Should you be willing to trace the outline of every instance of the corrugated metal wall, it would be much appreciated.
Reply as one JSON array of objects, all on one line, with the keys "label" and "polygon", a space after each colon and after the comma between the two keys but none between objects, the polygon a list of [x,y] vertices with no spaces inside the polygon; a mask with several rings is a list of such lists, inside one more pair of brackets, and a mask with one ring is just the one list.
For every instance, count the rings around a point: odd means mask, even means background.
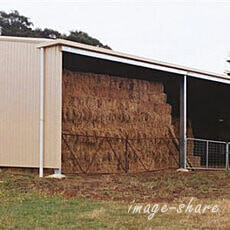
[{"label": "corrugated metal wall", "polygon": [[[6,41],[0,40],[0,166],[25,167],[39,167],[39,97],[40,87],[39,83],[40,73],[40,54],[37,48],[38,42],[26,41]],[[44,154],[44,167],[59,168],[61,165],[61,131],[61,80],[61,52],[56,48],[49,48],[46,52],[45,67],[46,65],[45,78],[45,139]]]},{"label": "corrugated metal wall", "polygon": [[53,47],[47,48],[45,50],[45,111],[45,124],[44,147],[44,166],[54,168],[61,168],[61,127],[62,121],[61,117],[62,111],[62,53],[57,45]]}]

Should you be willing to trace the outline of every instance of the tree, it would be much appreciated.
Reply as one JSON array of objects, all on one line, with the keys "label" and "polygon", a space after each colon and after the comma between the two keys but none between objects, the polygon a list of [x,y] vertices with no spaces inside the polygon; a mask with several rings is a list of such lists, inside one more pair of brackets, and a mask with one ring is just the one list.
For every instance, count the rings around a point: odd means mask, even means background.
[{"label": "tree", "polygon": [[37,29],[33,30],[33,37],[51,38],[55,39],[60,38],[62,38],[62,34],[57,31],[54,31],[56,30],[46,28],[43,30],[39,28],[35,28]]},{"label": "tree", "polygon": [[27,37],[31,36],[32,32],[32,28],[33,24],[27,17],[20,15],[18,11],[12,11],[12,12],[8,14],[2,11],[0,11],[0,26],[2,29],[2,35],[13,36],[22,36]]},{"label": "tree", "polygon": [[78,41],[78,42],[87,44],[95,46],[102,47],[110,49],[110,47],[106,45],[104,45],[97,39],[90,37],[87,33],[80,31],[70,31],[70,34],[69,35],[65,37],[65,39],[73,41]]},{"label": "tree", "polygon": [[54,39],[60,38],[69,40],[82,43],[100,47],[111,49],[108,45],[104,45],[97,39],[90,36],[86,33],[81,31],[74,30],[69,33],[68,35],[59,33],[58,31],[51,29],[47,28],[43,29],[39,28],[33,28],[33,24],[28,17],[21,15],[20,15],[18,11],[13,11],[9,14],[3,11],[0,11],[0,27],[2,31],[2,35],[7,36],[12,36],[33,37],[38,37]]}]

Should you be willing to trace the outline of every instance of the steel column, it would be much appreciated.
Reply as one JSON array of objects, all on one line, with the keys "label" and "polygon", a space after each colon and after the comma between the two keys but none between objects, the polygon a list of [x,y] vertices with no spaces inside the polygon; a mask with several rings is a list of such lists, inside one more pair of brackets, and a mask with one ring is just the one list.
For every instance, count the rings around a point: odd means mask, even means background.
[{"label": "steel column", "polygon": [[229,143],[227,143],[226,146],[226,169],[229,170]]},{"label": "steel column", "polygon": [[187,147],[186,149],[187,144],[186,141],[187,123],[187,77],[188,76],[184,75],[181,80],[180,83],[180,167],[182,168],[186,168],[186,153]]},{"label": "steel column", "polygon": [[43,158],[44,158],[43,154],[44,148],[44,48],[41,48],[40,51],[40,122],[39,139],[39,177],[43,177]]}]

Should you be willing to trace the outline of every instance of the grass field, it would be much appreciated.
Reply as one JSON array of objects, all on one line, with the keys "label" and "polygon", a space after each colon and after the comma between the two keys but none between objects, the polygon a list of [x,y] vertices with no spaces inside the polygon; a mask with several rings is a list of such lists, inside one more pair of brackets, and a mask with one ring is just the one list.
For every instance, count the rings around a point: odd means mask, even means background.
[{"label": "grass field", "polygon": [[[178,173],[174,171],[163,171],[165,172],[113,175],[78,175],[70,176],[63,180],[53,179],[41,179],[32,174],[0,173],[0,229],[230,229],[230,172],[200,172]],[[156,213],[152,219],[148,220],[148,214],[128,213],[128,208],[133,202],[144,205],[150,204],[153,205],[157,203],[162,206],[166,204],[169,206],[178,206],[182,203],[186,204],[190,201],[191,197],[195,197],[192,204],[195,206],[201,203],[203,205],[218,205],[220,210],[216,213],[211,213],[208,211],[203,214],[191,213],[182,213],[178,214],[175,210],[171,210],[166,213]]]}]

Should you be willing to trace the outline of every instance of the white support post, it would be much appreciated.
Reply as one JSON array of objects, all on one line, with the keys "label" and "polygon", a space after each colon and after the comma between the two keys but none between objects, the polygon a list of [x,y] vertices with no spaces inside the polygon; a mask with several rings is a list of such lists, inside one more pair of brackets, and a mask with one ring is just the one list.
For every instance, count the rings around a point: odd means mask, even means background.
[{"label": "white support post", "polygon": [[186,168],[186,159],[187,145],[186,141],[187,123],[187,77],[188,76],[184,75],[181,80],[180,83],[180,167],[182,168]]},{"label": "white support post", "polygon": [[226,146],[226,170],[229,170],[229,143],[227,143]]},{"label": "white support post", "polygon": [[44,48],[41,48],[40,51],[40,131],[39,148],[39,177],[43,177],[43,163],[44,139]]}]

